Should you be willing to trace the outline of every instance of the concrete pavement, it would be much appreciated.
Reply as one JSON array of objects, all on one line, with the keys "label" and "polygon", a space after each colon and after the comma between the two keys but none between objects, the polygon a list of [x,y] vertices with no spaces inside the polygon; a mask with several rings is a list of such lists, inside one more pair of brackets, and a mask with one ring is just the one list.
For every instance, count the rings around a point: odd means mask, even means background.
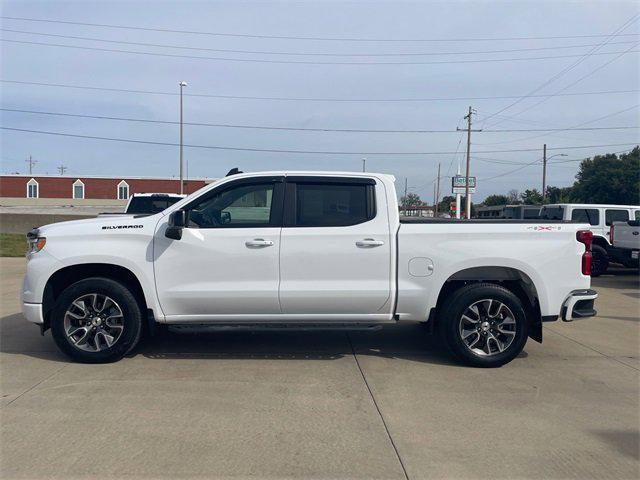
[{"label": "concrete pavement", "polygon": [[0,259],[0,473],[3,478],[405,478],[636,478],[640,475],[639,444],[640,406],[640,292],[637,273],[622,271],[593,281],[601,296],[597,303],[600,317],[570,324],[546,324],[544,345],[529,341],[521,357],[501,369],[483,370],[456,366],[418,324],[399,325],[374,332],[277,333],[171,333],[144,342],[135,352],[118,363],[107,365],[73,365],[57,351],[48,332],[44,337],[20,316],[18,298],[24,259]]}]

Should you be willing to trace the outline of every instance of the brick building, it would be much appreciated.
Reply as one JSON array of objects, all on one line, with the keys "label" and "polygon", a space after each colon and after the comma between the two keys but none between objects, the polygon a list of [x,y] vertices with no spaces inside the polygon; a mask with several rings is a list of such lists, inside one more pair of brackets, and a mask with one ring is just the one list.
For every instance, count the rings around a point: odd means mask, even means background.
[{"label": "brick building", "polygon": [[[27,175],[18,174],[0,175],[0,198],[96,200],[127,200],[133,193],[179,193],[179,179],[171,178],[131,177],[81,176]],[[192,193],[214,180],[201,178],[185,180],[185,193]]]}]

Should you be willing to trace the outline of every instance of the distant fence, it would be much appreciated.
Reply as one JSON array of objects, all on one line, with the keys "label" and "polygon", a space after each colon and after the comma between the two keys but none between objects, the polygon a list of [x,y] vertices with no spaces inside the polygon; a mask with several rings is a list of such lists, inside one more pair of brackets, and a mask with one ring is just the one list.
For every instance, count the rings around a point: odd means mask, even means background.
[{"label": "distant fence", "polygon": [[71,220],[77,220],[87,218],[95,218],[95,215],[80,215],[58,214],[41,214],[19,213],[0,213],[0,233],[10,233],[25,234],[32,228],[48,224]]}]

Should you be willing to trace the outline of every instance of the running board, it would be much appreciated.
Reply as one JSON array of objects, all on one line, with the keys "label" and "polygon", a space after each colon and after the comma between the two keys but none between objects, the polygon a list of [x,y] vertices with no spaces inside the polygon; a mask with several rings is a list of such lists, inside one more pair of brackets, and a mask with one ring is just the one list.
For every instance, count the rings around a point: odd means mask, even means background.
[{"label": "running board", "polygon": [[234,331],[271,332],[276,331],[293,331],[297,332],[304,331],[376,331],[382,329],[383,325],[377,324],[372,325],[366,324],[359,325],[355,324],[316,324],[312,325],[308,324],[252,324],[230,325],[200,324],[179,325],[173,324],[166,325],[170,331],[178,333],[210,332],[217,332],[221,331],[225,332]]}]

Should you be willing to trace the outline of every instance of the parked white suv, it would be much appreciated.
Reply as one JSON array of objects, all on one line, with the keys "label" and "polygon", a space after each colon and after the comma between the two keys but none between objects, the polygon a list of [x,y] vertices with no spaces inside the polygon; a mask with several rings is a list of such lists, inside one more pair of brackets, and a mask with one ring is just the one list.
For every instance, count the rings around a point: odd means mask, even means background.
[{"label": "parked white suv", "polygon": [[145,321],[152,332],[157,324],[251,328],[264,324],[310,328],[366,328],[406,321],[421,321],[438,330],[454,357],[469,364],[486,367],[500,366],[518,356],[529,337],[542,342],[542,321],[569,320],[593,316],[596,292],[590,289],[591,234],[588,225],[561,221],[519,220],[502,221],[400,218],[393,176],[369,173],[268,172],[232,175],[211,184],[156,215],[140,217],[107,217],[59,223],[35,229],[29,234],[30,249],[22,296],[24,317],[46,329],[50,327],[58,347],[74,359],[86,362],[115,361],[136,346]]},{"label": "parked white suv", "polygon": [[592,258],[591,272],[592,276],[598,276],[606,272],[610,261],[623,264],[627,266],[631,266],[628,259],[618,251],[612,247],[610,239],[610,226],[617,221],[640,220],[640,206],[634,205],[586,204],[550,204],[542,207],[540,211],[540,219],[557,220],[570,220],[588,223],[593,234]]}]

